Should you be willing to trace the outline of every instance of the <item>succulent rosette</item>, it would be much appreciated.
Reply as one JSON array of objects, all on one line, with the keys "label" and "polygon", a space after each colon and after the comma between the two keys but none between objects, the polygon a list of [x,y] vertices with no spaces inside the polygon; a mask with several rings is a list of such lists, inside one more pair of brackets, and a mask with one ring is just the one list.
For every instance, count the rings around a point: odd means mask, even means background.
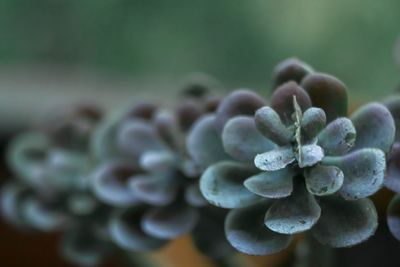
[{"label": "succulent rosette", "polygon": [[[89,181],[90,173],[93,167],[93,161],[89,149],[89,142],[93,131],[102,116],[101,110],[95,105],[85,103],[76,105],[61,107],[49,113],[32,129],[17,136],[10,144],[7,160],[16,178],[2,187],[1,202],[3,216],[12,224],[24,229],[46,232],[65,231],[68,236],[76,230],[90,224],[92,228],[105,229],[104,219],[109,212],[109,208],[96,200],[89,187]],[[69,260],[85,265],[84,257],[93,257],[97,253],[96,259],[102,258],[104,254],[102,250],[95,249],[87,256],[84,249],[77,254],[70,254]],[[70,251],[78,250],[74,242],[61,242],[61,250],[66,249]],[[93,258],[89,265],[93,265],[95,261]],[[107,239],[99,238],[106,244]]]},{"label": "succulent rosette", "polygon": [[[375,232],[377,225],[377,215],[374,205],[367,197],[378,191],[384,182],[385,172],[385,153],[390,151],[395,135],[394,120],[386,107],[377,103],[367,104],[356,111],[347,119],[347,93],[344,83],[329,75],[314,73],[307,67],[301,68],[301,62],[291,60],[280,65],[275,76],[286,79],[273,93],[269,106],[264,105],[258,96],[258,106],[255,101],[245,101],[245,97],[232,97],[245,93],[241,91],[233,93],[222,101],[214,118],[205,118],[194,127],[190,137],[189,150],[195,158],[209,166],[201,177],[200,188],[204,196],[211,204],[231,210],[225,219],[225,231],[227,239],[237,250],[249,254],[259,255],[275,253],[287,247],[293,234],[309,231],[321,243],[336,247],[352,246],[365,240]],[[284,73],[294,65],[299,66],[285,77]],[[308,72],[295,82],[299,70]]]},{"label": "succulent rosette", "polygon": [[[395,142],[392,148],[387,157],[387,176],[385,180],[385,186],[396,194],[393,198],[389,204],[387,211],[387,222],[390,230],[394,237],[400,240],[400,173],[400,132],[396,130]],[[396,129],[399,129],[400,125],[400,96],[392,96],[383,103],[389,109],[394,119],[396,125]]]}]

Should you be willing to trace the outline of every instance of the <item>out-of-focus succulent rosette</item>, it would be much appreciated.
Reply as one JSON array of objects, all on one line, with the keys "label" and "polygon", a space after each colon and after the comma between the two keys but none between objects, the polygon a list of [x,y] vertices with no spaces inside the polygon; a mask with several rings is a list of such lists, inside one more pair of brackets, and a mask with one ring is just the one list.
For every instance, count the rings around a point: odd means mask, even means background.
[{"label": "out-of-focus succulent rosette", "polygon": [[[347,93],[344,83],[329,75],[312,72],[309,67],[296,60],[289,60],[279,65],[274,77],[282,77],[275,82],[280,85],[275,90],[267,107],[259,96],[244,98],[244,94],[250,96],[252,92],[238,91],[223,99],[216,113],[200,121],[192,130],[188,148],[194,158],[207,167],[201,178],[200,190],[210,203],[219,207],[231,209],[225,221],[225,233],[230,243],[241,252],[256,255],[271,254],[285,249],[290,243],[293,234],[310,231],[319,242],[335,247],[345,247],[357,244],[365,240],[375,232],[377,225],[377,215],[373,203],[367,198],[379,190],[384,182],[385,170],[385,153],[389,153],[395,137],[395,126],[393,118],[386,107],[377,103],[367,104],[356,111],[347,119]],[[225,152],[230,159],[212,158]],[[279,75],[287,71],[290,75]]]},{"label": "out-of-focus succulent rosette", "polygon": [[[396,131],[395,141],[393,146],[390,151],[387,157],[387,176],[385,180],[385,186],[392,191],[396,193],[389,204],[387,211],[387,220],[388,226],[391,232],[396,239],[400,240],[400,173],[400,132]],[[389,109],[394,119],[396,125],[396,129],[400,129],[400,96],[394,95],[389,98],[383,102],[385,106]]]}]

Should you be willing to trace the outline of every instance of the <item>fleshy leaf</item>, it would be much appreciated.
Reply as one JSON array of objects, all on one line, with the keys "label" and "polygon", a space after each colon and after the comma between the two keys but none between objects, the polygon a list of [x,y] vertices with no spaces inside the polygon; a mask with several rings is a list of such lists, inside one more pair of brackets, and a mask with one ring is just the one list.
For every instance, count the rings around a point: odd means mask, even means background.
[{"label": "fleshy leaf", "polygon": [[214,209],[211,205],[208,208],[202,209],[199,219],[199,221],[197,225],[191,234],[193,242],[195,246],[201,253],[206,255],[206,256],[217,260],[225,258],[232,255],[235,252],[233,248],[226,239],[224,230],[225,212],[218,208]]},{"label": "fleshy leaf", "polygon": [[208,203],[201,193],[199,186],[199,184],[197,181],[185,187],[184,196],[187,203],[192,206],[197,207],[203,207],[208,205]]},{"label": "fleshy leaf", "polygon": [[95,194],[101,201],[110,205],[117,206],[122,206],[138,204],[140,202],[138,198],[132,193],[127,184],[127,181],[130,176],[135,174],[135,169],[129,164],[124,163],[120,162],[109,162],[101,165],[97,168],[91,178],[91,183],[92,189]]},{"label": "fleshy leaf", "polygon": [[[385,102],[384,100],[384,105],[387,107],[391,114],[394,120],[396,129],[400,129],[400,96],[390,96]],[[399,142],[400,140],[400,130],[396,130],[395,138],[396,142]]]},{"label": "fleshy leaf", "polygon": [[390,203],[388,207],[387,214],[387,221],[389,229],[393,236],[400,241],[400,195],[395,195],[397,196],[394,196]]},{"label": "fleshy leaf", "polygon": [[176,114],[180,128],[184,131],[188,131],[198,118],[202,115],[203,111],[196,102],[192,101],[185,101],[185,102],[181,104],[177,107]]},{"label": "fleshy leaf", "polygon": [[134,157],[134,158],[138,158],[143,153],[147,151],[153,151],[164,150],[165,148],[158,133],[155,128],[148,122],[142,120],[134,119],[135,120],[126,121],[120,128],[117,135],[117,141],[119,149],[125,153]]},{"label": "fleshy leaf", "polygon": [[347,116],[347,107],[348,103],[347,90],[345,84],[336,78],[330,75],[319,73],[313,73],[304,78],[301,85],[307,92],[312,100],[313,106],[318,107],[324,110],[326,114],[327,120],[329,122],[339,117]]},{"label": "fleshy leaf", "polygon": [[127,250],[136,251],[140,252],[143,251],[149,251],[161,248],[162,246],[166,244],[166,241],[150,236],[143,232],[141,228],[140,221],[144,211],[139,210],[139,211],[134,208],[131,208],[126,210],[116,212],[111,218],[109,225],[109,230],[111,239],[120,247]]},{"label": "fleshy leaf", "polygon": [[197,222],[199,214],[195,208],[185,205],[171,205],[171,206],[159,208],[154,208],[149,211],[145,213],[141,223],[143,231],[144,231],[151,236],[162,239],[173,239],[178,237],[189,232],[193,229]]},{"label": "fleshy leaf", "polygon": [[246,115],[253,116],[256,110],[260,108],[265,105],[265,101],[257,94],[249,90],[237,90],[233,92],[224,98],[219,105],[217,110],[216,115],[215,125],[218,133],[222,133],[224,127],[226,122],[233,117],[239,115]]},{"label": "fleshy leaf", "polygon": [[300,168],[303,168],[312,166],[316,164],[321,161],[324,156],[324,152],[322,148],[319,146],[314,144],[310,144],[308,145],[304,145],[300,147],[300,154],[297,158],[298,164]]},{"label": "fleshy leaf", "polygon": [[344,181],[339,193],[342,197],[348,200],[353,200],[367,197],[375,193],[381,188],[384,181],[386,165],[384,153],[378,149],[360,149],[344,156],[332,157],[325,157],[323,161],[323,165],[333,165],[341,169],[344,175]]},{"label": "fleshy leaf", "polygon": [[301,127],[304,133],[305,133],[309,140],[313,139],[324,127],[326,123],[326,117],[325,113],[322,109],[313,107],[306,110],[303,115],[301,123]]},{"label": "fleshy leaf", "polygon": [[177,162],[176,163],[176,158],[174,154],[169,151],[165,150],[161,150],[157,151],[150,151],[146,152],[140,157],[140,161],[139,163],[141,167],[145,170],[152,171],[164,171],[169,169],[175,166]]},{"label": "fleshy leaf", "polygon": [[248,206],[253,204],[260,200],[258,196],[247,190],[243,185],[244,180],[258,172],[253,168],[243,164],[231,162],[220,162],[209,167],[203,174],[200,180],[200,189],[203,195],[207,200],[207,201],[216,206],[224,208],[236,208]]},{"label": "fleshy leaf", "polygon": [[329,245],[333,247],[347,247],[355,245],[364,241],[374,234],[378,224],[378,220],[376,210],[372,201],[366,198],[353,201],[347,201],[338,197],[330,196],[319,199],[322,212],[321,216],[317,224],[313,227],[312,232],[314,236],[320,243]]},{"label": "fleshy leaf", "polygon": [[275,147],[275,145],[263,136],[257,129],[255,125],[253,117],[242,116],[238,116],[229,120],[226,124],[223,131],[222,135],[223,145],[225,150],[229,155],[238,160],[243,161],[252,161],[257,154],[263,152],[268,151]]},{"label": "fleshy leaf", "polygon": [[26,223],[22,217],[20,206],[24,199],[30,195],[29,191],[27,187],[20,184],[14,183],[8,183],[2,185],[1,189],[0,200],[0,210],[2,218],[8,223],[16,227],[20,227],[22,228],[26,226]]},{"label": "fleshy leaf", "polygon": [[50,140],[43,134],[35,132],[28,132],[18,136],[12,140],[9,149],[7,161],[14,173],[25,182],[34,187],[43,187],[45,182],[43,172],[43,165],[48,155],[48,151],[50,147]]},{"label": "fleshy leaf", "polygon": [[68,221],[67,216],[60,210],[58,210],[53,207],[49,207],[42,203],[37,199],[32,196],[25,199],[21,207],[23,217],[28,224],[30,226],[34,229],[45,232],[55,231],[60,229],[65,226]]},{"label": "fleshy leaf", "polygon": [[395,143],[391,151],[388,155],[387,164],[387,173],[385,181],[385,186],[389,188],[391,190],[397,192],[395,193],[400,193],[400,143]]},{"label": "fleshy leaf", "polygon": [[338,118],[331,122],[319,133],[318,138],[318,143],[324,150],[326,155],[333,156],[342,155],[348,152],[354,145],[356,138],[356,130],[353,124],[350,119],[344,118]]},{"label": "fleshy leaf", "polygon": [[84,225],[79,225],[74,227],[73,227],[65,232],[61,240],[61,252],[65,259],[77,265],[81,266],[92,267],[96,266],[100,264],[102,259],[107,256],[109,248],[109,244],[104,240],[100,239],[98,234],[93,231],[94,226]]},{"label": "fleshy leaf", "polygon": [[357,136],[354,149],[365,148],[378,148],[382,150],[386,153],[389,152],[394,141],[395,137],[395,125],[394,120],[391,114],[388,109],[384,106],[380,104],[376,103],[371,103],[362,107],[357,110],[352,114],[351,119],[357,131]]},{"label": "fleshy leaf", "polygon": [[162,174],[146,175],[138,175],[132,176],[128,183],[130,189],[132,194],[142,201],[149,204],[159,206],[165,206],[171,204],[174,200],[177,195],[178,191],[178,186],[175,181],[173,181],[171,176],[167,173],[160,173]]},{"label": "fleshy leaf", "polygon": [[289,196],[293,190],[293,173],[289,168],[285,168],[277,171],[272,171],[262,172],[245,180],[244,182],[244,186],[253,193],[263,197],[270,198],[281,198]]},{"label": "fleshy leaf", "polygon": [[215,128],[215,116],[211,115],[208,115],[201,118],[195,123],[190,132],[187,139],[187,149],[189,154],[193,160],[203,168],[207,167],[212,164],[219,161],[229,159],[229,156],[225,152],[223,148],[222,141],[220,136],[217,132]]},{"label": "fleshy leaf", "polygon": [[262,154],[259,154],[255,157],[254,162],[255,166],[261,170],[268,171],[276,171],[286,167],[286,166],[295,161],[295,156],[291,147],[279,147],[279,148],[266,152]]},{"label": "fleshy leaf", "polygon": [[295,112],[293,103],[293,99],[295,98],[301,110],[307,110],[311,105],[311,101],[306,91],[294,82],[289,82],[280,86],[273,94],[271,98],[271,107],[279,114],[281,119],[285,125],[291,125],[293,122],[292,118],[292,114]]},{"label": "fleshy leaf", "polygon": [[274,86],[275,87],[290,81],[294,81],[300,83],[304,77],[313,72],[312,67],[305,63],[295,58],[290,58],[285,60],[280,63],[275,67],[273,76]]},{"label": "fleshy leaf", "polygon": [[158,112],[157,112],[153,120],[154,125],[161,139],[172,148],[178,148],[179,146],[180,131],[178,123],[176,117],[171,113],[167,111],[160,111]]},{"label": "fleshy leaf", "polygon": [[254,205],[244,208],[231,210],[228,214],[225,221],[225,233],[230,244],[240,252],[252,255],[267,255],[279,252],[287,248],[291,241],[291,236],[277,233],[270,230],[263,225],[265,213],[269,206],[270,202],[264,203]]},{"label": "fleshy leaf", "polygon": [[304,185],[297,183],[294,192],[289,197],[277,200],[276,200],[268,210],[265,216],[265,225],[270,229],[275,232],[283,234],[292,234],[307,231],[318,221],[321,213],[321,209],[318,204],[313,195],[309,194]]},{"label": "fleshy leaf", "polygon": [[343,183],[344,179],[344,175],[342,171],[337,167],[333,166],[328,166],[318,165],[311,168],[305,172],[305,180],[307,189],[310,193],[318,196],[322,196],[332,194],[338,191],[341,187]]},{"label": "fleshy leaf", "polygon": [[271,108],[266,106],[261,108],[256,111],[255,116],[255,122],[258,129],[263,135],[275,143],[279,145],[286,145],[292,141],[294,132],[288,128],[282,123],[281,119],[277,113]]}]

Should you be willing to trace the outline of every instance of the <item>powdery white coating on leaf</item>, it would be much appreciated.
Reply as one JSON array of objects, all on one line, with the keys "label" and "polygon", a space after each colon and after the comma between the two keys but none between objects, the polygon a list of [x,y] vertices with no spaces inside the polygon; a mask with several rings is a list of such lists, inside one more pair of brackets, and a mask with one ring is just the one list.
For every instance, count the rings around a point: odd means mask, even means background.
[{"label": "powdery white coating on leaf", "polygon": [[341,187],[343,183],[344,179],[344,175],[342,171],[337,167],[333,166],[329,166],[317,165],[305,172],[305,180],[308,191],[312,194],[319,196],[329,195],[334,193],[338,191]]},{"label": "powdery white coating on leaf", "polygon": [[322,148],[320,146],[313,144],[309,144],[311,145],[304,145],[300,147],[300,152],[299,150],[300,155],[298,158],[298,164],[300,168],[303,168],[312,166],[316,164],[322,160],[324,156],[324,152]]},{"label": "powdery white coating on leaf", "polygon": [[293,137],[293,131],[286,127],[282,122],[278,114],[271,108],[266,106],[266,107],[261,108],[256,111],[254,119],[258,130],[267,138],[279,145],[284,145],[289,144]]},{"label": "powdery white coating on leaf", "polygon": [[255,166],[261,170],[266,171],[276,171],[284,168],[291,163],[295,162],[295,156],[291,147],[281,147],[264,153],[263,154],[259,154],[255,157],[254,162]]},{"label": "powdery white coating on leaf", "polygon": [[318,143],[324,150],[326,155],[333,156],[342,155],[348,152],[354,145],[356,138],[356,130],[351,120],[344,118],[338,118],[331,122],[319,133],[318,138]]},{"label": "powdery white coating on leaf", "polygon": [[263,197],[270,198],[280,198],[289,196],[293,190],[293,173],[289,168],[285,168],[277,171],[263,172],[251,177],[244,181],[244,185],[247,189],[256,194]]}]

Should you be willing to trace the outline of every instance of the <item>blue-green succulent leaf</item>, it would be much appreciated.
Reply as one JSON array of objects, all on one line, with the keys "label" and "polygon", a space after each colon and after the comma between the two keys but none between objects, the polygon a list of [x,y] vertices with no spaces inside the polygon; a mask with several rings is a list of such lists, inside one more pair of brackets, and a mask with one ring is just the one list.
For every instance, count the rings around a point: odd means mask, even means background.
[{"label": "blue-green succulent leaf", "polygon": [[203,207],[208,205],[208,203],[207,201],[201,193],[199,185],[199,184],[197,181],[185,187],[184,196],[187,203],[192,206],[197,207]]},{"label": "blue-green succulent leaf", "polygon": [[324,152],[323,149],[319,146],[315,144],[307,144],[309,145],[304,145],[299,147],[299,154],[297,157],[298,164],[300,168],[303,168],[312,166],[316,164],[321,161],[324,156]]},{"label": "blue-green succulent leaf", "polygon": [[270,198],[281,198],[289,196],[293,190],[293,179],[294,173],[289,168],[285,168],[277,171],[272,171],[262,172],[256,175],[252,176],[244,181],[244,186],[253,193],[263,197]]},{"label": "blue-green succulent leaf", "polygon": [[236,90],[224,98],[219,105],[216,114],[215,125],[218,133],[221,134],[226,123],[230,119],[235,116],[240,115],[246,115],[253,116],[256,110],[260,108],[265,105],[265,100],[253,91],[245,89]]},{"label": "blue-green succulent leaf", "polygon": [[27,226],[25,221],[22,216],[20,207],[26,197],[30,195],[29,190],[26,186],[21,184],[15,183],[8,183],[2,185],[1,189],[0,200],[0,212],[3,219],[8,223],[16,227],[23,228]]},{"label": "blue-green succulent leaf", "polygon": [[222,141],[220,136],[215,128],[215,116],[211,115],[208,115],[201,118],[195,123],[190,132],[188,136],[187,143],[187,149],[189,154],[194,161],[195,162],[202,167],[205,168],[214,163],[219,161],[226,160],[230,158],[225,152],[223,148]]},{"label": "blue-green succulent leaf", "polygon": [[323,161],[323,165],[332,165],[341,169],[344,175],[344,181],[339,193],[342,197],[348,200],[353,200],[367,197],[377,192],[382,186],[384,181],[386,165],[384,153],[378,149],[360,149],[344,156],[332,157],[325,157]]},{"label": "blue-green succulent leaf", "polygon": [[301,122],[301,128],[302,130],[308,138],[308,140],[310,140],[316,137],[319,132],[325,127],[326,123],[326,117],[325,113],[322,109],[313,107],[311,107],[304,112]]},{"label": "blue-green succulent leaf", "polygon": [[145,121],[137,119],[127,121],[122,125],[118,131],[117,136],[117,140],[118,148],[125,153],[132,156],[137,159],[144,153],[148,151],[162,151],[167,149],[156,129],[150,122]]},{"label": "blue-green succulent leaf", "polygon": [[254,168],[240,163],[230,162],[220,162],[211,166],[205,171],[200,180],[200,189],[203,195],[207,200],[207,201],[216,206],[224,208],[238,208],[251,205],[259,201],[260,197],[247,190],[243,185],[244,180],[258,172]]},{"label": "blue-green succulent leaf", "polygon": [[48,207],[42,203],[37,199],[32,196],[27,198],[26,198],[21,206],[21,212],[23,217],[28,225],[34,229],[45,232],[47,232],[59,230],[67,224],[68,220],[66,214],[63,214],[62,210],[58,210],[54,208]]},{"label": "blue-green succulent leaf", "polygon": [[366,198],[353,201],[347,201],[335,196],[331,196],[327,197],[321,198],[319,203],[322,210],[321,216],[317,224],[313,227],[312,232],[314,236],[320,243],[329,245],[333,247],[349,247],[360,243],[366,240],[375,233],[378,225],[378,219],[375,207],[372,201]]},{"label": "blue-green succulent leaf", "polygon": [[292,239],[290,235],[285,235],[274,232],[265,227],[263,223],[266,210],[268,209],[270,202],[265,203],[261,203],[244,208],[231,210],[228,214],[225,221],[225,233],[230,244],[240,252],[252,255],[267,255],[279,252],[288,247]]},{"label": "blue-green succulent leaf", "polygon": [[386,153],[389,152],[394,142],[396,129],[394,120],[391,114],[387,108],[381,104],[377,103],[370,103],[358,109],[352,114],[351,119],[357,131],[357,136],[354,149],[365,148],[378,148],[382,150]]},{"label": "blue-green succulent leaf", "polygon": [[177,160],[175,155],[174,154],[167,150],[159,150],[157,151],[148,151],[144,153],[143,154],[140,158],[139,164],[144,170],[153,171],[165,171],[170,169],[177,165]]},{"label": "blue-green succulent leaf", "polygon": [[43,187],[45,182],[44,179],[44,173],[43,164],[47,158],[47,154],[50,147],[50,141],[44,134],[36,132],[29,132],[20,135],[13,139],[10,145],[7,157],[8,163],[13,171],[17,176],[19,178],[30,185],[36,187]]},{"label": "blue-green succulent leaf", "polygon": [[292,234],[307,231],[318,221],[321,213],[321,209],[318,204],[313,195],[309,194],[304,185],[299,183],[295,185],[295,190],[289,197],[277,200],[276,200],[268,210],[265,216],[265,225],[272,231],[283,234]]},{"label": "blue-green succulent leaf", "polygon": [[326,155],[333,156],[342,155],[348,152],[354,145],[356,138],[356,130],[353,124],[350,119],[344,118],[338,118],[331,122],[319,133],[318,138],[318,143],[324,150]]},{"label": "blue-green succulent leaf", "polygon": [[400,193],[400,143],[395,143],[387,157],[387,173],[385,181],[385,186],[391,190],[397,193]]},{"label": "blue-green succulent leaf", "polygon": [[195,208],[185,205],[173,205],[165,207],[159,208],[154,208],[145,213],[141,222],[142,228],[144,232],[151,236],[162,239],[172,239],[176,238],[193,230],[198,220],[199,215],[197,210]]},{"label": "blue-green succulent leaf", "polygon": [[134,169],[131,165],[123,163],[112,162],[108,162],[101,165],[96,169],[91,178],[91,186],[94,193],[101,201],[107,204],[114,206],[121,206],[134,205],[140,203],[140,201],[137,196],[134,195],[127,185],[127,181],[129,177],[135,173]]},{"label": "blue-green succulent leaf", "polygon": [[274,109],[267,106],[261,108],[256,111],[254,119],[258,130],[266,137],[275,143],[279,145],[287,145],[292,141],[294,133],[291,129],[286,127],[282,122],[281,119]]},{"label": "blue-green succulent leaf", "polygon": [[288,165],[292,163],[296,160],[295,155],[291,147],[280,147],[270,151],[260,154],[257,155],[254,160],[254,163],[257,168],[264,171],[276,171],[284,168]]},{"label": "blue-green succulent leaf", "polygon": [[149,251],[158,249],[165,245],[167,241],[147,235],[141,228],[140,222],[142,214],[140,212],[136,212],[135,209],[130,208],[130,209],[120,211],[116,211],[114,215],[112,215],[109,224],[109,228],[110,236],[113,242],[118,246],[122,248],[127,250],[140,252],[145,251]]},{"label": "blue-green succulent leaf", "polygon": [[227,153],[234,158],[241,161],[252,161],[256,155],[263,152],[268,151],[275,147],[273,143],[264,137],[257,129],[253,118],[246,116],[236,116],[228,121],[225,125],[222,135],[222,139],[224,148]]},{"label": "blue-green succulent leaf", "polygon": [[389,229],[393,236],[400,241],[400,195],[395,195],[391,201],[388,207],[387,214],[387,221]]},{"label": "blue-green succulent leaf", "polygon": [[344,175],[342,171],[338,167],[332,166],[317,165],[305,171],[304,175],[307,189],[311,194],[319,196],[329,195],[334,193],[338,191],[341,187],[343,183],[344,179]]},{"label": "blue-green succulent leaf", "polygon": [[145,175],[136,175],[131,178],[128,183],[130,189],[131,194],[135,196],[142,201],[149,204],[159,206],[165,206],[171,204],[175,199],[177,195],[178,191],[178,185],[173,181],[169,175],[164,173],[159,174]]}]

